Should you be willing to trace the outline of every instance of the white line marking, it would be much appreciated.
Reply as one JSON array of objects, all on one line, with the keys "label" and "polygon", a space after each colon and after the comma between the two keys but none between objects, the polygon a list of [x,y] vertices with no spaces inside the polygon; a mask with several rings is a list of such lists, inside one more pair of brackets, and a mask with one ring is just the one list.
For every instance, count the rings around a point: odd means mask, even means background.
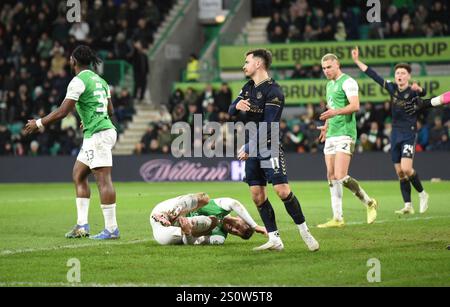
[{"label": "white line marking", "polygon": [[144,240],[137,240],[126,242],[100,242],[91,244],[87,244],[67,245],[50,247],[33,249],[33,248],[26,249],[8,250],[4,250],[0,251],[0,256],[6,256],[25,253],[39,252],[50,251],[54,251],[66,249],[76,249],[93,247],[100,246],[123,245],[131,245],[144,243],[149,242],[154,240],[151,239]]},{"label": "white line marking", "polygon": [[[435,216],[415,217],[405,217],[399,216],[399,218],[395,220],[382,220],[378,221],[376,220],[373,225],[377,224],[381,224],[395,222],[415,221],[420,220],[424,220],[441,219],[445,219],[450,218],[450,214],[445,216]],[[346,223],[346,225],[365,225],[368,223],[366,222],[349,222],[351,223]]]},{"label": "white line marking", "polygon": [[[38,202],[40,203],[52,201],[62,201],[73,200],[74,204],[75,202],[75,197],[73,196],[67,196],[65,197],[60,197],[38,198],[32,198],[10,199],[2,200],[1,199],[0,204],[21,203],[29,203]],[[136,193],[122,193],[120,194],[120,198],[125,197],[148,197],[157,196],[178,195],[182,195],[178,192],[174,191],[172,192],[168,191],[168,192],[143,193],[138,192]],[[98,198],[97,197],[93,198],[98,200]]]}]

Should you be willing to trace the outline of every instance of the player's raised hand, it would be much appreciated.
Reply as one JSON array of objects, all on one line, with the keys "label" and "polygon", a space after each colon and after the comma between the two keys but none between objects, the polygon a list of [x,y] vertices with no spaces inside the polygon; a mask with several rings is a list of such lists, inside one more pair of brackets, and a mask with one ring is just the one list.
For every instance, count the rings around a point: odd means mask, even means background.
[{"label": "player's raised hand", "polygon": [[317,129],[320,130],[320,134],[318,140],[320,143],[324,143],[326,140],[327,126],[325,125],[323,126],[318,126]]},{"label": "player's raised hand", "polygon": [[358,47],[355,47],[351,52],[353,61],[355,62],[359,61],[359,51]]},{"label": "player's raised hand", "polygon": [[265,236],[269,236],[268,235],[266,228],[261,226],[257,225],[254,230],[256,231],[254,232],[261,234]]},{"label": "player's raised hand", "polygon": [[27,124],[25,126],[24,130],[25,134],[30,134],[38,132],[39,129],[36,123],[36,120],[32,119],[34,120],[28,120]]},{"label": "player's raised hand", "polygon": [[236,109],[241,111],[245,111],[246,112],[250,110],[250,103],[248,99],[247,100],[243,100],[239,101],[237,105],[236,104]]},{"label": "player's raised hand", "polygon": [[416,91],[414,92],[419,92],[419,93],[423,91],[422,87],[419,86],[417,82],[414,81],[411,86],[411,90]]}]

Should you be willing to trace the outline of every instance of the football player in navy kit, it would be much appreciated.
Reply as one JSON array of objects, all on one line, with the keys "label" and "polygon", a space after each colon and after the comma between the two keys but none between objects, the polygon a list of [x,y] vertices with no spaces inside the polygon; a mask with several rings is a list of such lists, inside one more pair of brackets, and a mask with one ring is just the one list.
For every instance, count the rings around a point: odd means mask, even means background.
[{"label": "football player in navy kit", "polygon": [[414,214],[414,210],[411,202],[411,183],[419,194],[420,204],[420,213],[424,213],[428,208],[428,196],[423,187],[417,173],[413,168],[413,162],[417,132],[417,115],[413,114],[408,114],[405,109],[408,101],[414,99],[414,97],[426,95],[426,91],[415,83],[409,84],[411,77],[411,69],[410,65],[402,63],[396,65],[394,69],[395,75],[395,82],[386,81],[371,68],[359,60],[359,50],[356,48],[352,50],[352,57],[357,66],[366,74],[381,86],[388,91],[391,97],[392,113],[391,153],[396,172],[400,180],[401,191],[405,205],[401,210],[396,211],[397,214]]},{"label": "football player in navy kit", "polygon": [[[238,153],[239,160],[246,161],[245,168],[245,180],[249,186],[253,200],[257,207],[269,235],[269,241],[254,250],[282,250],[284,246],[279,235],[276,223],[274,210],[267,196],[266,186],[267,182],[272,183],[275,191],[285,205],[286,209],[298,227],[302,238],[311,251],[319,250],[319,245],[309,231],[299,202],[289,187],[283,150],[279,143],[279,129],[276,141],[269,139],[272,133],[271,128],[278,124],[283,110],[285,98],[281,88],[274,80],[269,77],[268,71],[272,62],[272,56],[269,50],[261,49],[247,52],[243,69],[245,74],[250,80],[244,86],[239,96],[232,104],[229,109],[229,114],[233,116],[241,112],[246,123],[255,123],[258,131],[257,135],[266,133],[267,138],[263,141],[264,135],[261,139],[257,136],[251,134],[246,139],[246,144]],[[273,156],[274,146],[279,146],[276,152],[277,156]],[[258,146],[265,142],[265,147]],[[270,156],[267,151],[271,151]]]}]

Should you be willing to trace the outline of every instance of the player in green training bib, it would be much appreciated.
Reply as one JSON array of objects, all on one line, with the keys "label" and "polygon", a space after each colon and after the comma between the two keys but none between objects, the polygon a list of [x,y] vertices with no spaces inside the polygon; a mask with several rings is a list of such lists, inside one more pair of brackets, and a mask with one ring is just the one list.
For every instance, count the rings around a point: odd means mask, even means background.
[{"label": "player in green training bib", "polygon": [[320,119],[326,121],[325,125],[318,128],[321,130],[320,141],[325,143],[324,153],[327,170],[327,176],[330,188],[332,209],[334,215],[332,219],[324,224],[318,225],[319,228],[341,227],[345,225],[343,215],[342,205],[343,191],[344,186],[356,195],[367,208],[367,223],[371,224],[375,221],[377,214],[377,203],[375,199],[369,197],[356,180],[348,175],[348,172],[357,136],[356,121],[355,114],[359,109],[360,105],[358,91],[358,84],[354,79],[341,71],[339,61],[336,55],[332,54],[327,54],[322,59],[322,68],[326,76],[329,81],[326,88],[326,94],[328,110],[321,115]]},{"label": "player in green training bib", "polygon": [[118,239],[120,235],[116,219],[116,196],[111,177],[112,164],[112,149],[116,142],[117,134],[114,126],[110,118],[114,112],[108,83],[90,69],[91,65],[95,68],[101,61],[90,48],[84,45],[76,47],[70,58],[70,66],[75,76],[69,84],[65,99],[58,109],[41,119],[29,121],[25,128],[26,133],[32,133],[43,129],[47,126],[67,116],[75,107],[82,121],[84,137],[83,144],[73,168],[73,178],[76,188],[76,201],[78,217],[76,226],[65,237],[70,238],[76,238],[89,237],[88,211],[90,200],[90,190],[88,182],[88,177],[92,172],[97,180],[105,223],[105,229],[91,239],[101,240]]}]

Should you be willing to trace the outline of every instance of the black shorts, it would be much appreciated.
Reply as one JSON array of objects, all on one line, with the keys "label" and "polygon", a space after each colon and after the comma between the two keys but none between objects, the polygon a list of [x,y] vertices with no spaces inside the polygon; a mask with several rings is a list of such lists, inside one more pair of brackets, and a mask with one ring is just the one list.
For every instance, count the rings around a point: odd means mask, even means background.
[{"label": "black shorts", "polygon": [[408,158],[413,159],[415,154],[416,134],[415,132],[405,132],[393,130],[391,136],[391,153],[392,163],[396,164],[400,163],[402,158]]},{"label": "black shorts", "polygon": [[268,181],[271,185],[287,184],[288,182],[285,159],[284,154],[282,149],[280,149],[279,158],[275,158],[267,159],[263,160],[258,158],[250,158],[246,161],[245,166],[245,176],[244,181],[250,186],[266,186]]}]

